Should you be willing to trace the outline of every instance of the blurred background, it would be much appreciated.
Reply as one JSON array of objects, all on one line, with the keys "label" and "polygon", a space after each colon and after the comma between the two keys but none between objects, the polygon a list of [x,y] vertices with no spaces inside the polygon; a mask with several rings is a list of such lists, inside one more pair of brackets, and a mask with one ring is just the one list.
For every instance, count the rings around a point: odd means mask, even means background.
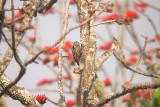
[{"label": "blurred background", "polygon": [[[129,25],[120,25],[116,23],[112,23],[95,26],[95,30],[97,34],[97,58],[101,56],[108,49],[104,49],[103,46],[107,46],[111,43],[113,36],[119,40],[122,45],[127,60],[135,59],[139,57],[140,53],[137,44],[134,39],[133,35],[127,30],[127,26],[130,30],[130,27],[136,31],[130,31],[135,33],[138,41],[143,48],[145,40],[141,35],[148,36],[149,40],[154,42],[147,43],[146,53],[159,47],[159,42],[158,42],[154,41],[157,35],[159,34],[160,22],[160,11],[158,11],[149,6],[143,7],[136,5],[140,12],[137,11],[134,7],[136,3],[141,3],[137,0],[110,0],[110,1],[115,3],[112,13],[103,12],[96,20],[95,18],[95,23],[99,23],[107,19],[104,18],[117,12],[120,16],[125,16],[125,10],[132,10],[137,13],[137,17],[133,18],[133,22]],[[30,50],[26,48],[31,46],[34,38],[36,40],[33,48],[32,53],[29,58],[32,58],[34,54],[38,53],[41,50],[48,46],[50,46],[56,42],[60,37],[62,33],[63,27],[64,16],[65,4],[66,0],[58,0],[58,2],[54,4],[51,10],[47,13],[41,14],[37,14],[37,17],[34,17],[31,24],[36,26],[36,30],[32,29],[28,30],[27,31],[21,45],[18,46],[18,53],[22,61],[25,61],[27,55]],[[58,68],[55,64],[56,62],[56,58],[57,52],[52,54],[44,54],[40,55],[40,59],[37,59],[38,64],[33,63],[28,66],[27,67],[26,73],[23,77],[18,83],[17,86],[23,87],[25,88],[34,95],[44,94],[50,99],[57,103],[60,97],[57,90],[58,89],[56,79],[57,78],[56,73],[58,72]],[[122,67],[120,63],[111,55],[99,70],[98,75],[99,79],[103,81],[107,78],[111,81],[111,85],[106,86],[106,96],[111,92],[120,90],[125,82],[129,81],[131,77],[132,72]],[[68,74],[66,71],[70,74],[72,79],[74,80],[72,84],[72,91],[64,85],[64,89],[66,100],[71,99],[75,99],[73,92],[77,92],[76,91],[78,76],[72,73],[74,68],[78,66],[75,64],[73,65],[70,63],[68,58],[63,58],[64,62],[64,66],[63,73],[66,84],[70,84],[70,80],[67,78]],[[70,2],[69,13],[69,18],[68,29],[75,26],[79,24],[77,16],[77,9],[76,4]],[[13,58],[6,70],[5,73],[12,81],[17,77],[20,68]],[[68,43],[76,41],[80,41],[80,30],[79,28],[72,31],[66,36],[65,41],[68,41]],[[153,80],[149,77],[147,77],[137,74],[133,78],[133,83],[150,82]],[[21,103],[6,96],[7,107],[24,107]],[[3,38],[0,47],[0,61],[3,57],[8,47]],[[159,8],[160,4],[159,0],[145,0],[145,2]],[[157,34],[148,20],[143,13],[147,14],[152,20],[158,32]],[[15,7],[16,8],[23,6],[23,1],[17,0],[13,2]],[[119,103],[123,100],[117,99],[115,101],[114,107],[117,107],[117,104],[121,104],[121,107],[125,107],[128,105],[125,103]],[[138,67],[141,70],[146,71],[147,67],[144,63],[144,61],[141,61]],[[93,2],[94,5],[98,4],[99,2],[104,3],[108,2],[109,0],[98,0]],[[40,82],[45,79],[53,82],[46,84],[40,85]],[[47,101],[48,102],[42,106],[44,107],[52,107],[56,105],[54,105]],[[10,38],[11,34],[7,28],[4,30],[8,38]],[[6,11],[6,19],[11,17],[11,11]],[[5,7],[6,8],[11,8],[10,1],[7,1]],[[47,56],[50,61],[46,65],[44,60]],[[63,51],[63,56],[68,55],[68,51]],[[133,68],[135,64],[134,61],[129,65]],[[110,107],[113,107],[112,103],[106,104]],[[18,14],[19,10],[15,10],[15,14]],[[129,2],[128,8],[126,5],[126,2]],[[16,26],[18,27],[21,23],[17,23]],[[152,60],[157,60],[156,57]],[[135,54],[132,53],[134,50]],[[27,0],[27,5],[29,2]],[[119,9],[116,7],[119,6]]]}]

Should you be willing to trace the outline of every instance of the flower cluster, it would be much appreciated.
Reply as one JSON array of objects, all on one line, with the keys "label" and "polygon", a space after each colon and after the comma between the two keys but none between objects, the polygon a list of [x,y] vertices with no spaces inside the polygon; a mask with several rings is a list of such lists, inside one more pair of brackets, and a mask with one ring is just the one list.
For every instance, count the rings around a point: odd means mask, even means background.
[{"label": "flower cluster", "polygon": [[[59,79],[57,78],[46,78],[44,79],[43,79],[39,81],[38,80],[37,86],[45,85],[46,84],[50,84],[55,82]],[[66,80],[70,80],[72,78],[68,75],[62,75],[62,79],[63,78]]]},{"label": "flower cluster", "polygon": [[[59,46],[58,46],[51,48],[52,47],[47,45],[42,49],[47,50],[45,52],[46,56],[42,59],[42,63],[45,64],[51,61],[53,61],[54,65],[58,65],[58,54],[57,54],[59,50]],[[63,58],[67,58],[67,61],[70,63],[68,64],[74,65],[75,63],[73,56],[71,51],[72,45],[71,41],[67,41],[64,43],[63,50],[65,52],[66,56]],[[31,36],[29,39],[33,41],[33,39]]]},{"label": "flower cluster", "polygon": [[37,101],[42,105],[46,103],[46,98],[45,94],[40,94],[36,96],[35,96]]},{"label": "flower cluster", "polygon": [[112,41],[109,41],[105,44],[103,44],[99,45],[98,49],[103,50],[109,50],[110,49],[112,45]]}]

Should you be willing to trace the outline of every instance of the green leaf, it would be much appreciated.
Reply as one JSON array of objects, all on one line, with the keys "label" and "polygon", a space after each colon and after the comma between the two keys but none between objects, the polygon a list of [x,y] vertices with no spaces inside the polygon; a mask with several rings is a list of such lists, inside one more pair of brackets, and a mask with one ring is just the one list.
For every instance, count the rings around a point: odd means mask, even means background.
[{"label": "green leaf", "polygon": [[158,98],[155,98],[152,103],[152,107],[160,107],[160,105],[157,99]]},{"label": "green leaf", "polygon": [[136,91],[132,91],[134,92],[131,92],[131,101],[129,103],[128,107],[132,107],[136,99],[137,95],[136,96]]},{"label": "green leaf", "polygon": [[141,99],[139,100],[142,106],[147,107],[150,105],[150,101],[147,99]]},{"label": "green leaf", "polygon": [[160,86],[159,89],[158,87],[154,93],[154,97],[158,98],[159,97],[160,99]]}]

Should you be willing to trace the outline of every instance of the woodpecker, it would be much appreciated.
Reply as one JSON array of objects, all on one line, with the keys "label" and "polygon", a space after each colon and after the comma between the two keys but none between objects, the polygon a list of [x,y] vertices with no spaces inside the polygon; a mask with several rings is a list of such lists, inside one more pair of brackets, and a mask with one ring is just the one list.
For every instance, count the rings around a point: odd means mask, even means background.
[{"label": "woodpecker", "polygon": [[78,66],[79,66],[79,62],[77,58],[77,57],[80,58],[81,54],[81,47],[79,42],[75,41],[74,43],[73,41],[72,52],[74,59]]}]

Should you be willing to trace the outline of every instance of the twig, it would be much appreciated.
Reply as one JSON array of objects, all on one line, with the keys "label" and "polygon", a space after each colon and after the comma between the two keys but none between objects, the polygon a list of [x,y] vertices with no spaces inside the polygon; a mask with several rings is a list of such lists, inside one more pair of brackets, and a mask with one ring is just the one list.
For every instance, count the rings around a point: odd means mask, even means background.
[{"label": "twig", "polygon": [[145,89],[149,88],[154,89],[159,87],[160,86],[160,82],[155,82],[153,83],[145,83],[135,84],[127,88],[121,90],[117,92],[112,93],[106,97],[106,99],[102,101],[98,104],[97,103],[97,107],[100,107],[109,102],[113,100],[114,99],[118,98],[126,94],[135,90],[141,89]]},{"label": "twig", "polygon": [[10,84],[1,91],[0,96],[0,97],[10,88],[14,85],[22,78],[25,73],[26,69],[23,65],[16,51],[15,41],[14,26],[14,7],[13,0],[11,0],[12,15],[12,20],[13,18],[12,22],[12,26],[11,24],[12,28],[12,48],[14,56],[14,57],[16,61],[19,65],[21,68],[21,69],[17,78]]},{"label": "twig", "polygon": [[[13,11],[11,10],[13,9],[10,8],[6,9],[0,10],[0,12],[5,11]],[[19,8],[14,8],[14,10],[19,10],[24,8],[22,7],[17,7]]]},{"label": "twig", "polygon": [[148,3],[143,0],[138,0],[141,2],[154,9],[158,11],[160,11],[160,8],[157,7],[152,5],[153,4]]},{"label": "twig", "polygon": [[45,98],[50,102],[55,105],[59,105],[55,102],[54,102],[47,97]]},{"label": "twig", "polygon": [[137,11],[147,18],[148,21],[151,25],[156,34],[160,35],[159,34],[159,33],[157,29],[155,23],[154,25],[153,21],[150,16],[145,13],[141,11],[135,6],[134,6]]},{"label": "twig", "polygon": [[[143,36],[145,39],[145,43],[141,53],[136,64],[134,68],[134,70],[136,70],[139,64],[142,57],[145,52],[146,46],[147,46],[148,38],[149,37],[145,37]],[[131,79],[130,77],[130,81],[131,83],[134,77],[135,73],[136,72],[132,72]]]},{"label": "twig", "polygon": [[[61,98],[60,98],[62,101],[62,105],[65,106],[65,98],[63,90],[62,77],[62,50],[64,42],[64,39],[61,40],[63,41],[61,41],[58,54],[59,54],[58,63],[58,72],[59,70],[58,77],[58,90]],[[66,30],[67,30],[68,22],[68,16],[69,6],[70,0],[68,0],[66,1],[65,14],[64,22],[63,33],[61,34],[65,34]]]},{"label": "twig", "polygon": [[126,26],[126,28],[130,35],[133,39],[135,43],[141,52],[142,48],[141,45],[137,37],[137,33],[136,35],[135,30],[132,24],[130,24],[130,29],[129,26]]},{"label": "twig", "polygon": [[26,63],[27,60],[32,52],[34,44],[35,44],[36,40],[36,34],[37,28],[38,27],[34,26],[34,38],[35,38],[33,42],[32,42],[28,53],[25,59],[24,63]]},{"label": "twig", "polygon": [[10,48],[12,49],[11,45],[8,40],[6,36],[2,30],[2,35]]},{"label": "twig", "polygon": [[127,65],[126,66],[125,62],[123,62],[114,52],[114,55],[118,61],[119,61],[123,64],[124,68],[125,66],[127,70],[128,69],[132,71],[133,72],[146,76],[158,78],[158,76],[153,74],[150,74],[143,72],[138,71],[131,68]]},{"label": "twig", "polygon": [[111,23],[115,22],[117,20],[109,20],[107,21],[106,21],[98,23],[91,25],[91,28],[93,26],[97,26],[102,24]]},{"label": "twig", "polygon": [[113,54],[114,52],[118,47],[118,43],[116,39],[114,37],[113,42],[111,49],[110,49],[107,51],[99,58],[98,59],[96,63],[96,69],[98,70],[101,66],[106,60],[109,56]]}]

